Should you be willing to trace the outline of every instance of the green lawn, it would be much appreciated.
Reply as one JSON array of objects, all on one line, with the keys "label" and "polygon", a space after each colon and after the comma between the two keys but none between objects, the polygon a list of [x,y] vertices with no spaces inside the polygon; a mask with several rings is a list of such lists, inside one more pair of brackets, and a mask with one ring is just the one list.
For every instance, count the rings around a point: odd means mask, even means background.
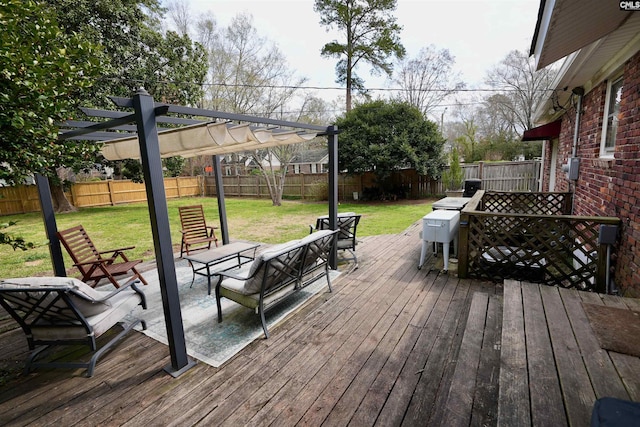
[{"label": "green lawn", "polygon": [[[270,200],[261,199],[227,198],[226,205],[230,238],[270,243],[277,243],[301,237],[309,233],[309,225],[314,224],[316,216],[327,214],[327,204],[291,201],[284,201],[281,207],[273,207]],[[56,215],[57,229],[66,229],[82,223],[99,251],[128,246],[137,246],[129,253],[131,258],[154,259],[153,245],[147,203],[82,209],[77,212]],[[16,221],[16,225],[2,231],[37,244],[37,248],[25,251],[13,251],[10,246],[0,244],[0,278],[53,274],[41,213],[0,217],[1,224]],[[356,212],[362,215],[357,236],[399,233],[431,211],[431,200],[378,203],[344,203],[339,206],[339,212]],[[186,198],[168,200],[172,242],[175,250],[179,252],[180,240],[178,207],[193,204],[203,204],[208,224],[219,226],[216,198]],[[73,264],[65,252],[65,264],[68,268]]]}]

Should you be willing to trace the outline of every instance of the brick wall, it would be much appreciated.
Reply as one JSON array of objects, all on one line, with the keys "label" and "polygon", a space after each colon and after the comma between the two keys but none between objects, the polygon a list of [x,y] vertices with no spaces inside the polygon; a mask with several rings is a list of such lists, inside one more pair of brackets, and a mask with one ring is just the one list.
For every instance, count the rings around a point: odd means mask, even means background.
[{"label": "brick wall", "polygon": [[610,216],[620,218],[623,222],[616,254],[614,277],[617,285],[626,296],[640,297],[640,94],[640,52],[627,62],[624,67],[624,83],[621,104],[620,119],[616,142],[614,159],[600,159],[600,149],[607,83],[603,82],[585,94],[583,101],[583,113],[581,119],[577,155],[580,159],[579,178],[575,183],[567,181],[565,172],[561,171],[561,167],[572,154],[575,117],[575,106],[568,109],[563,118],[560,136],[556,181],[556,191],[574,191],[574,214],[588,216]]}]

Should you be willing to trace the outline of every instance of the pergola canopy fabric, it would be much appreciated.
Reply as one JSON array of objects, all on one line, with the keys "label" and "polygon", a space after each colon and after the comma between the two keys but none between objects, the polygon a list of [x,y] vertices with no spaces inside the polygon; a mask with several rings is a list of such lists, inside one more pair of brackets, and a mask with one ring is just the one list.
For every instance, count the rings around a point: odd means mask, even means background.
[{"label": "pergola canopy fabric", "polygon": [[[293,130],[274,129],[252,126],[248,124],[235,124],[224,122],[208,122],[159,132],[158,134],[161,157],[171,157],[175,156],[190,157],[201,155],[218,155],[298,143],[313,139],[318,134]],[[101,149],[103,156],[109,160],[140,159],[140,152],[138,136],[124,138],[106,141]]]}]

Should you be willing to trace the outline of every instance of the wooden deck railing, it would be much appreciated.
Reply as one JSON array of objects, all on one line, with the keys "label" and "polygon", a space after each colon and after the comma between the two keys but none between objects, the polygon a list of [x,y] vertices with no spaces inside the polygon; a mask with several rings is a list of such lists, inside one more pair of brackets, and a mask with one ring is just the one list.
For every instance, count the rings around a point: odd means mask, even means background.
[{"label": "wooden deck railing", "polygon": [[461,213],[458,275],[463,278],[471,277],[492,280],[509,278],[606,293],[608,280],[609,263],[613,247],[601,242],[599,229],[604,225],[619,226],[621,220],[610,217],[589,217],[568,215],[571,210],[571,193],[501,193],[478,191]]}]

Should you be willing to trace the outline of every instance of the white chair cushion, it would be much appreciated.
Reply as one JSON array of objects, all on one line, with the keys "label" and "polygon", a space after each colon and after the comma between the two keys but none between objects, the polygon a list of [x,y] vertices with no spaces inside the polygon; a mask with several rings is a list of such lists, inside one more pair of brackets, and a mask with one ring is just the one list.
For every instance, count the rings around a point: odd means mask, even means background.
[{"label": "white chair cushion", "polygon": [[97,291],[85,283],[75,278],[63,277],[24,277],[22,278],[13,278],[5,279],[0,282],[0,287],[9,288],[20,288],[31,287],[35,288],[48,287],[60,287],[67,288],[74,291],[80,295],[71,294],[70,297],[75,307],[86,317],[90,317],[101,313],[110,309],[112,305],[111,300],[96,302],[97,300],[105,297],[110,292]]},{"label": "white chair cushion", "polygon": [[257,293],[259,293],[263,282],[265,270],[263,262],[277,256],[297,246],[301,246],[300,240],[293,240],[272,247],[258,255],[252,264],[249,274],[250,278],[244,282],[244,294],[247,295]]}]

